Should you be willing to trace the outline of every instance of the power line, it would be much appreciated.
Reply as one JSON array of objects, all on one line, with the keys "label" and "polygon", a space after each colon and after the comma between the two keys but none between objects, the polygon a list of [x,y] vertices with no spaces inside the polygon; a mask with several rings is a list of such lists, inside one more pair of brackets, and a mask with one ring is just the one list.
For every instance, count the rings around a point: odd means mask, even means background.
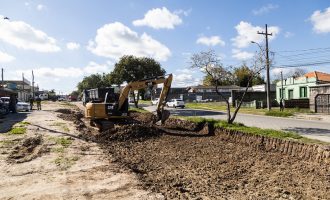
[{"label": "power line", "polygon": [[308,49],[294,50],[289,50],[275,51],[278,52],[292,52],[307,51],[316,50],[325,49],[329,49],[330,51],[330,47],[326,47],[322,48],[314,48]]},{"label": "power line", "polygon": [[289,65],[284,65],[272,66],[272,68],[287,68],[302,67],[315,67],[315,65],[319,65],[330,64],[330,60],[329,60],[322,62],[306,63],[300,63]]}]

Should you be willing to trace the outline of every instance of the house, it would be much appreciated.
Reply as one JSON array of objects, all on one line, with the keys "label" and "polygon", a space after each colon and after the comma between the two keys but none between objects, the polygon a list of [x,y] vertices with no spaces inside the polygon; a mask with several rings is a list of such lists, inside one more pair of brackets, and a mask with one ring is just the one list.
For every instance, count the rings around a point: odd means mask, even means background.
[{"label": "house", "polygon": [[308,101],[310,96],[310,87],[316,86],[320,84],[330,83],[330,74],[316,71],[315,71],[307,73],[303,76],[299,77],[291,77],[284,80],[283,81],[283,87],[282,85],[282,81],[278,81],[276,84],[276,99],[279,103],[281,99],[288,100],[304,100]]}]

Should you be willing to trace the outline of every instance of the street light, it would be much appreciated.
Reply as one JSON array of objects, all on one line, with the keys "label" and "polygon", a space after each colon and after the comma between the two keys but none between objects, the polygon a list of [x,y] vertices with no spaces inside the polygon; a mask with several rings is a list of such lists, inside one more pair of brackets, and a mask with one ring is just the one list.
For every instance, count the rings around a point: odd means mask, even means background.
[{"label": "street light", "polygon": [[265,56],[266,58],[264,51],[259,43],[255,42],[256,41],[251,41],[252,44],[256,44],[259,48],[261,51],[264,57]]},{"label": "street light", "polygon": [[267,109],[269,110],[271,109],[270,92],[270,83],[269,68],[270,68],[269,65],[268,48],[266,48],[266,56],[264,52],[264,51],[259,43],[255,42],[256,41],[251,41],[251,43],[256,44],[260,49],[264,57],[265,55],[266,59],[266,71],[267,75],[266,73],[267,79],[266,84],[267,100]]}]

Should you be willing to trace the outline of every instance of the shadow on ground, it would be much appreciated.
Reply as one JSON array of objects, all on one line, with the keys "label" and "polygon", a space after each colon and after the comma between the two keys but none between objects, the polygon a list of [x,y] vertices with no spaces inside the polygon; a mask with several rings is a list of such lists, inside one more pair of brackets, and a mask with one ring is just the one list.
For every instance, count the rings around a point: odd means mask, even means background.
[{"label": "shadow on ground", "polygon": [[297,132],[308,135],[317,135],[330,136],[330,129],[314,128],[308,128],[296,127],[293,127],[284,129],[281,130],[288,131]]},{"label": "shadow on ground", "polygon": [[78,139],[82,140],[83,139],[77,136],[72,134],[59,131],[47,128],[39,125],[33,124],[30,125],[40,128],[41,129],[43,129],[49,131],[49,132],[61,134],[63,135],[72,137]]},{"label": "shadow on ground", "polygon": [[6,115],[2,116],[1,115],[0,122],[0,133],[5,133],[9,131],[13,126],[15,124],[24,120],[30,112],[20,112],[18,113],[10,113]]},{"label": "shadow on ground", "polygon": [[222,115],[226,114],[222,112],[202,110],[186,109],[171,109],[170,111],[171,115],[186,116],[198,116],[200,117],[212,115]]}]

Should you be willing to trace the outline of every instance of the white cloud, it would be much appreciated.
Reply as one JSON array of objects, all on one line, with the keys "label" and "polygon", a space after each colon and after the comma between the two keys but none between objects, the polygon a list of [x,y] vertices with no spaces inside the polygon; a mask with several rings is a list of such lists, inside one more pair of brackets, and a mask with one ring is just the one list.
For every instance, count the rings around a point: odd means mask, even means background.
[{"label": "white cloud", "polygon": [[40,52],[55,52],[60,51],[60,47],[58,47],[54,38],[50,37],[42,31],[36,29],[30,25],[22,21],[17,21],[3,20],[3,16],[0,16],[0,40],[15,46],[18,48],[29,50],[34,50]]},{"label": "white cloud", "polygon": [[15,58],[15,57],[4,52],[1,52],[0,50],[0,63],[5,63],[10,62],[16,59]]},{"label": "white cloud", "polygon": [[201,83],[201,79],[197,77],[195,77],[197,72],[195,70],[189,69],[179,69],[175,71],[177,72],[173,74],[173,84],[171,84],[175,87],[185,87],[190,86],[197,85]]},{"label": "white cloud", "polygon": [[36,8],[37,8],[38,12],[39,11],[45,10],[46,6],[41,4],[38,4]]},{"label": "white cloud", "polygon": [[246,60],[251,59],[254,55],[255,54],[246,51],[242,51],[238,49],[233,49],[232,52],[233,53],[232,57],[237,59],[240,60]]},{"label": "white cloud", "polygon": [[294,33],[290,32],[286,31],[288,32],[285,32],[284,36],[285,38],[289,38],[294,36]]},{"label": "white cloud", "polygon": [[134,20],[133,23],[134,26],[147,26],[151,27],[155,29],[174,29],[174,27],[181,24],[182,23],[182,19],[176,14],[171,12],[165,7],[161,8],[156,8],[148,11],[145,15],[143,19]]},{"label": "white cloud", "polygon": [[170,50],[166,46],[162,44],[145,33],[140,36],[138,34],[119,22],[107,24],[97,30],[97,34],[94,41],[89,41],[88,50],[97,55],[115,59],[119,59],[122,55],[130,55],[152,57],[160,61],[166,61],[171,54]]},{"label": "white cloud", "polygon": [[271,11],[272,10],[276,9],[280,6],[277,5],[269,4],[267,5],[266,5],[258,9],[253,10],[252,13],[255,15],[260,15],[265,14]]},{"label": "white cloud", "polygon": [[330,31],[330,7],[329,7],[323,12],[319,10],[315,11],[310,18],[311,21],[313,25],[313,30],[317,33],[329,33]]},{"label": "white cloud", "polygon": [[[251,40],[252,41],[259,43],[263,41],[264,41],[264,35],[257,34],[258,30],[260,32],[265,32],[264,28],[258,26],[254,26],[247,22],[241,21],[235,28],[238,34],[236,37],[231,39],[233,41],[233,45],[238,48],[243,48],[247,47],[251,44]],[[274,35],[270,36],[269,35],[269,40],[272,40],[276,38],[277,34],[279,34],[280,30],[280,28],[276,26],[271,26],[269,27],[268,28],[268,33],[272,33]]]},{"label": "white cloud", "polygon": [[189,16],[192,11],[191,7],[190,9],[186,10],[182,10],[182,9],[174,11],[174,14],[179,15],[183,14],[185,16]]},{"label": "white cloud", "polygon": [[29,2],[25,2],[24,4],[25,6],[29,6],[31,4]]},{"label": "white cloud", "polygon": [[209,37],[201,36],[203,37],[199,37],[196,42],[198,44],[202,44],[208,46],[217,46],[215,45],[225,46],[225,42],[218,36],[213,36]]},{"label": "white cloud", "polygon": [[28,74],[30,74],[33,69],[36,78],[37,76],[38,78],[52,80],[53,78],[57,79],[70,78],[77,78],[88,75],[98,73],[107,73],[112,71],[113,69],[113,63],[109,62],[107,62],[104,64],[99,64],[95,62],[91,61],[84,67],[45,67],[26,69],[20,69],[15,71],[19,74],[23,73]]},{"label": "white cloud", "polygon": [[78,44],[80,43],[70,42],[66,44],[67,49],[72,50],[76,50],[80,48],[80,44]]},{"label": "white cloud", "polygon": [[83,68],[83,71],[84,75],[88,75],[96,73],[108,73],[112,71],[114,67],[114,63],[113,63],[109,61],[107,63],[103,64],[99,64],[95,62],[91,61],[88,65]]}]

